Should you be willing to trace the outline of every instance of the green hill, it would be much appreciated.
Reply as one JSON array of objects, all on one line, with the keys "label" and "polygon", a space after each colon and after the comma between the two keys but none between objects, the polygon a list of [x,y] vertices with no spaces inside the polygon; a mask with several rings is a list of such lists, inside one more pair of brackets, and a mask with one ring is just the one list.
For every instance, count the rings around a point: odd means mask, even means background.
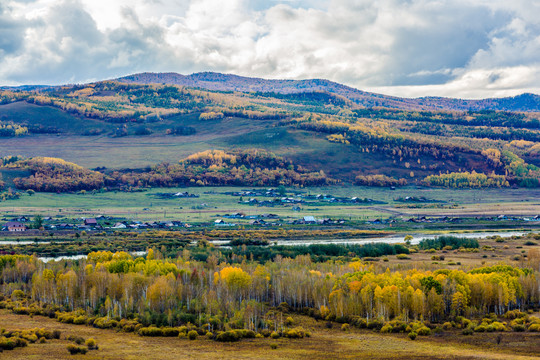
[{"label": "green hill", "polygon": [[[209,73],[174,77],[199,88],[166,84],[146,84],[106,81],[89,84],[23,91],[1,91],[0,126],[4,137],[0,144],[0,152],[4,155],[46,156],[61,158],[89,168],[139,169],[161,163],[176,163],[181,159],[194,153],[211,149],[230,151],[264,149],[295,164],[300,172],[323,172],[333,179],[350,183],[372,183],[374,178],[382,185],[407,182],[459,187],[478,186],[539,186],[540,173],[540,113],[485,110],[463,111],[406,110],[390,107],[367,107],[342,93],[326,91],[329,82],[312,80],[302,83],[286,81],[276,82]],[[155,75],[133,76],[130,81],[150,82],[156,79]],[[209,84],[216,84],[217,90],[200,89]],[[160,80],[170,80],[172,75],[163,74]],[[223,91],[232,83],[235,91]],[[333,84],[333,89],[343,89],[343,85]],[[22,131],[10,131],[16,127]]]}]

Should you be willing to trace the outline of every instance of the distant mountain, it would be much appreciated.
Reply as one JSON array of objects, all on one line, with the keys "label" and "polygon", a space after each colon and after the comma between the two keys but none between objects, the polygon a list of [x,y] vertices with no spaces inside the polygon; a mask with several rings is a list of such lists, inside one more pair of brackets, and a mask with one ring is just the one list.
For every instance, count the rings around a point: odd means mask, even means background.
[{"label": "distant mountain", "polygon": [[384,107],[413,110],[459,110],[463,111],[472,110],[495,110],[540,112],[540,96],[528,93],[513,97],[484,99],[480,100],[466,100],[440,97],[402,98],[367,92],[324,79],[292,80],[274,80],[245,77],[236,75],[211,72],[202,72],[189,75],[173,73],[139,73],[115,79],[121,82],[147,84],[153,83],[164,84],[172,84],[218,91],[258,92],[266,93],[271,92],[283,94],[320,91],[328,92],[342,96],[365,107]]}]

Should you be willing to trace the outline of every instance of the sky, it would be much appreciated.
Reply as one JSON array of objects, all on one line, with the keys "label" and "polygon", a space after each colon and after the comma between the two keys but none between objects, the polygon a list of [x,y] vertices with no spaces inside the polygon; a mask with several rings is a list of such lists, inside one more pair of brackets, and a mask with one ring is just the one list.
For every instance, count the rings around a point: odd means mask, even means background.
[{"label": "sky", "polygon": [[286,0],[0,0],[0,85],[85,83],[141,72],[177,72],[183,74],[204,71],[224,72],[245,76],[279,79],[324,78],[364,90],[405,97],[434,96],[473,98],[512,96],[527,92],[540,94],[540,0]]}]

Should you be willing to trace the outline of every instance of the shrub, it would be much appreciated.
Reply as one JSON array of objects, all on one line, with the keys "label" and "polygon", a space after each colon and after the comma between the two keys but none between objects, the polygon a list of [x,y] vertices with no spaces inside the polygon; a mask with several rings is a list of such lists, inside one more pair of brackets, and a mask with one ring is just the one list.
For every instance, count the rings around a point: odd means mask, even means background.
[{"label": "shrub", "polygon": [[417,333],[415,332],[410,332],[408,335],[408,336],[411,340],[415,340],[417,336]]},{"label": "shrub", "polygon": [[272,339],[276,339],[280,337],[278,333],[274,331],[270,334],[270,336]]},{"label": "shrub", "polygon": [[67,349],[71,355],[80,354],[86,354],[88,350],[84,347],[77,346],[73,344],[69,344],[68,346],[67,344]]},{"label": "shrub", "polygon": [[92,338],[90,338],[86,340],[85,344],[89,350],[91,350],[98,349],[98,347],[96,341]]},{"label": "shrub", "polygon": [[52,338],[55,339],[60,339],[61,333],[61,331],[59,330],[53,330],[52,334]]},{"label": "shrub", "polygon": [[391,333],[393,329],[393,327],[391,325],[387,324],[383,326],[380,330],[381,333]]},{"label": "shrub", "polygon": [[405,254],[399,254],[395,256],[397,257],[396,258],[400,260],[406,260],[411,258]]},{"label": "shrub", "polygon": [[468,327],[469,328],[465,328],[462,332],[463,335],[472,335],[474,333],[473,329]]},{"label": "shrub", "polygon": [[226,331],[224,332],[220,332],[216,337],[216,341],[225,342],[232,342],[239,341],[240,339],[240,337],[236,332],[232,331]]},{"label": "shrub", "polygon": [[168,327],[163,327],[165,328],[161,328],[162,334],[162,336],[167,337],[176,337],[178,336],[180,332],[178,328]]},{"label": "shrub", "polygon": [[304,329],[300,327],[296,327],[296,328],[288,330],[289,331],[284,332],[284,336],[288,338],[294,339],[299,338],[303,338],[305,337],[305,333]]},{"label": "shrub", "polygon": [[292,317],[287,317],[285,321],[285,325],[288,326],[289,326],[293,325],[294,321]]},{"label": "shrub", "polygon": [[516,332],[522,332],[526,330],[525,326],[520,324],[517,324],[513,326],[513,330]]},{"label": "shrub", "polygon": [[152,326],[148,327],[144,327],[140,329],[139,328],[138,334],[141,336],[150,336],[152,337],[163,336],[163,331],[159,328]]},{"label": "shrub", "polygon": [[383,321],[378,319],[373,319],[367,323],[367,328],[370,329],[376,330],[380,330],[384,325]]},{"label": "shrub", "polygon": [[348,323],[344,323],[341,327],[341,330],[344,331],[349,331],[350,329],[350,325]]},{"label": "shrub", "polygon": [[474,332],[484,332],[486,331],[486,327],[485,324],[480,324],[482,325],[477,326],[474,328]]},{"label": "shrub", "polygon": [[45,337],[40,337],[38,341],[38,343],[42,344],[47,342]]},{"label": "shrub", "polygon": [[275,343],[271,343],[270,345],[271,349],[277,349],[278,345]]},{"label": "shrub", "polygon": [[531,324],[528,329],[531,332],[540,332],[540,324],[536,323],[532,324]]},{"label": "shrub", "polygon": [[187,335],[190,341],[191,340],[196,340],[196,339],[198,335],[197,331],[193,330],[189,331]]},{"label": "shrub", "polygon": [[82,324],[86,324],[86,320],[87,320],[86,316],[82,315],[80,316],[78,316],[73,319],[73,324],[82,325]]},{"label": "shrub", "polygon": [[431,334],[431,330],[427,327],[425,326],[421,327],[420,327],[417,332],[419,336],[427,336]]},{"label": "shrub", "polygon": [[445,330],[450,330],[452,328],[452,324],[449,322],[445,322],[444,324],[443,322],[442,328]]},{"label": "shrub", "polygon": [[70,335],[67,339],[74,342],[78,345],[80,345],[84,343],[85,341],[86,340],[82,337],[74,335]]}]

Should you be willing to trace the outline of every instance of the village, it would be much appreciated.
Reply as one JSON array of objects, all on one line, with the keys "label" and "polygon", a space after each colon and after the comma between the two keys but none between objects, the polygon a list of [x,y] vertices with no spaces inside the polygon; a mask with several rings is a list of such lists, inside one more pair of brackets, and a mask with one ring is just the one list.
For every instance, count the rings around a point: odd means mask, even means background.
[{"label": "village", "polygon": [[320,226],[333,227],[382,228],[380,226],[397,227],[409,224],[452,224],[479,221],[497,223],[511,223],[515,226],[519,224],[540,224],[540,215],[523,217],[502,215],[496,216],[473,217],[457,216],[453,217],[445,216],[419,216],[406,218],[397,216],[385,218],[368,219],[359,223],[342,218],[336,219],[325,217],[319,218],[312,215],[307,215],[295,218],[284,218],[272,213],[266,213],[255,215],[249,215],[242,212],[230,213],[232,214],[215,215],[216,219],[210,222],[192,223],[177,220],[155,221],[145,221],[115,218],[111,216],[100,215],[93,217],[73,219],[46,217],[17,216],[12,218],[4,217],[1,232],[18,233],[32,231],[50,231],[54,232],[71,231],[111,231],[134,230],[153,230],[157,229],[176,230],[194,228],[198,229],[207,228],[250,227],[248,228],[271,227]]}]

